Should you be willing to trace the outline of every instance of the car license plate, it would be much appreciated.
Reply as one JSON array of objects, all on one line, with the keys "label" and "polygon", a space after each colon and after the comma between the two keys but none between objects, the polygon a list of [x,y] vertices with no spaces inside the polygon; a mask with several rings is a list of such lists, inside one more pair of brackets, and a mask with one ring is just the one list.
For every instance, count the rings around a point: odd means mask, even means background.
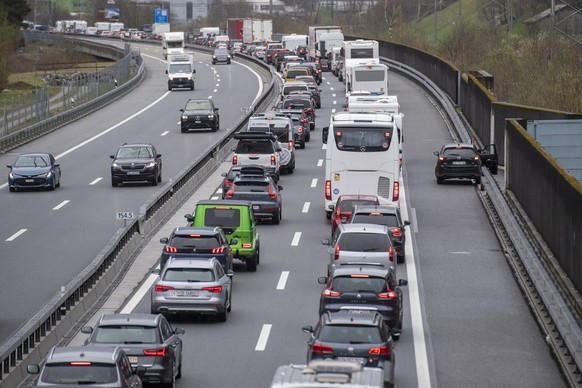
[{"label": "car license plate", "polygon": [[28,183],[33,183],[34,181],[34,179],[25,179],[25,182]]},{"label": "car license plate", "polygon": [[176,293],[177,296],[185,296],[194,297],[198,296],[198,292],[197,291],[187,290],[177,290]]},{"label": "car license plate", "polygon": [[127,175],[138,175],[141,173],[138,171],[129,171],[128,170]]},{"label": "car license plate", "polygon": [[452,164],[455,165],[464,165],[467,163],[464,161],[453,161]]},{"label": "car license plate", "polygon": [[137,364],[138,362],[138,357],[136,356],[128,356],[129,362],[132,364]]},{"label": "car license plate", "polygon": [[260,205],[252,205],[253,210],[259,210],[260,209]]},{"label": "car license plate", "polygon": [[337,357],[338,360],[355,362],[357,363],[364,364],[364,358],[358,357],[343,357],[339,356],[341,357]]}]

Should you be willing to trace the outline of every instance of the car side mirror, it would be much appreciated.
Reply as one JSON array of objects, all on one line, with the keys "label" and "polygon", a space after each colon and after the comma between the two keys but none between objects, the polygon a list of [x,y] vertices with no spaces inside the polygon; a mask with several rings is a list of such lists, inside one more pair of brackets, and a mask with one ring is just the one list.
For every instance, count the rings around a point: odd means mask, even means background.
[{"label": "car side mirror", "polygon": [[12,165],[7,165],[7,168],[12,168]]},{"label": "car side mirror", "polygon": [[156,154],[156,158],[161,158],[162,156],[162,154]]},{"label": "car side mirror", "polygon": [[279,191],[283,190],[283,187],[279,185],[277,186]]},{"label": "car side mirror", "polygon": [[196,70],[194,68],[192,72],[194,75],[196,72]]},{"label": "car side mirror", "polygon": [[319,277],[318,279],[318,283],[323,285],[327,283],[327,277]]},{"label": "car side mirror", "polygon": [[238,240],[236,239],[231,239],[229,243],[229,245],[234,245],[238,244]]},{"label": "car side mirror", "polygon": [[330,245],[330,241],[329,239],[326,239],[322,240],[322,245],[327,245],[329,246]]},{"label": "car side mirror", "polygon": [[169,240],[167,237],[163,237],[165,238],[161,238],[159,241],[161,242],[159,243],[166,244],[170,241]]},{"label": "car side mirror", "polygon": [[115,159],[115,156],[114,155],[110,155],[111,160],[112,159]]},{"label": "car side mirror", "polygon": [[214,111],[218,111],[220,109],[218,108],[214,108]]},{"label": "car side mirror", "polygon": [[281,152],[283,150],[280,148],[276,148],[277,153],[278,152]]},{"label": "car side mirror", "polygon": [[312,326],[310,325],[302,327],[302,331],[306,333],[313,333],[313,331],[314,331]]},{"label": "car side mirror", "polygon": [[165,70],[165,74],[168,74],[168,70]]},{"label": "car side mirror", "polygon": [[184,109],[180,109],[180,112],[184,112]]},{"label": "car side mirror", "polygon": [[327,143],[327,140],[329,131],[329,127],[323,127],[322,130],[322,141],[323,143]]},{"label": "car side mirror", "polygon": [[92,334],[93,332],[93,327],[89,326],[85,326],[81,328],[81,332],[85,334]]},{"label": "car side mirror", "polygon": [[398,285],[401,286],[407,286],[408,282],[406,279],[399,279]]},{"label": "car side mirror", "polygon": [[335,209],[335,205],[329,205],[329,209],[333,212]]},{"label": "car side mirror", "polygon": [[435,151],[432,153],[436,156],[439,156],[439,151]]},{"label": "car side mirror", "polygon": [[193,222],[194,220],[194,216],[190,214],[185,214],[184,216],[188,222]]},{"label": "car side mirror", "polygon": [[404,226],[406,226],[410,225],[410,221],[406,220],[404,222]]},{"label": "car side mirror", "polygon": [[155,275],[159,275],[161,271],[160,270],[159,268],[156,268],[152,270],[151,273],[151,274]]},{"label": "car side mirror", "polygon": [[180,327],[176,327],[175,329],[174,327],[174,334],[179,334],[177,335],[185,334],[185,330],[184,329]]},{"label": "car side mirror", "polygon": [[40,372],[40,368],[38,364],[31,364],[27,365],[27,372],[30,374],[37,374]]},{"label": "car side mirror", "polygon": [[226,274],[229,278],[232,278],[234,276],[234,272],[232,270],[228,270]]},{"label": "car side mirror", "polygon": [[60,167],[60,163],[56,163],[55,162],[54,167]]}]

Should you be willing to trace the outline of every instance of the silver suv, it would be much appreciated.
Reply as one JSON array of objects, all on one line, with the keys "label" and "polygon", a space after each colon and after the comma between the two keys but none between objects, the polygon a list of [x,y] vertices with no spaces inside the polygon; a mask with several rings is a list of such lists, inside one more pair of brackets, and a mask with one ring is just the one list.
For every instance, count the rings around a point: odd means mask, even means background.
[{"label": "silver suv", "polygon": [[234,150],[234,154],[232,158],[232,165],[247,165],[251,164],[263,166],[268,173],[272,176],[275,182],[279,181],[280,171],[280,154],[281,150],[274,134],[261,132],[242,132],[234,135],[234,139],[238,139],[238,144]]},{"label": "silver suv", "polygon": [[395,262],[394,258],[395,254],[389,233],[389,229],[386,225],[366,224],[340,224],[334,233],[331,240],[327,239],[323,240],[321,244],[329,246],[328,251],[329,255],[328,272],[329,277],[337,267],[346,264],[367,264],[376,265],[386,268],[389,266],[395,267]]},{"label": "silver suv", "polygon": [[42,372],[39,364],[28,364],[27,369],[30,374],[41,374],[35,386],[77,385],[119,388],[142,388],[142,383],[137,373],[144,373],[146,368],[139,366],[135,374],[126,354],[120,347],[97,347],[93,348],[76,346],[74,347],[53,347],[48,354]]}]

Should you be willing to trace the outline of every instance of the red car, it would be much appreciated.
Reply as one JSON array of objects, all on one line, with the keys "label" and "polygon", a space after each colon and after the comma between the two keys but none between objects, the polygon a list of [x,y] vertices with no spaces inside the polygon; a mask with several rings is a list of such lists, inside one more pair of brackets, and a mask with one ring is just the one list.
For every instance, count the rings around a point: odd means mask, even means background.
[{"label": "red car", "polygon": [[380,204],[377,196],[371,195],[340,195],[337,200],[331,221],[331,235],[333,236],[338,226],[341,224],[349,223],[355,206],[358,205],[378,205]]}]

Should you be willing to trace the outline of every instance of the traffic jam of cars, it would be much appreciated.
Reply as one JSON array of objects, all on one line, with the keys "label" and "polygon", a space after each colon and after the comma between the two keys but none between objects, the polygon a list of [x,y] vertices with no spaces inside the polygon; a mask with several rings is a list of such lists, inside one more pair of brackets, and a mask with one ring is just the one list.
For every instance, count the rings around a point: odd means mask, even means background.
[{"label": "traffic jam of cars", "polygon": [[[398,265],[406,262],[406,233],[410,222],[401,215],[399,194],[403,159],[403,117],[395,96],[389,96],[385,69],[372,68],[369,63],[380,66],[377,41],[343,42],[328,55],[311,57],[302,37],[293,45],[282,42],[258,42],[237,46],[239,51],[269,63],[282,78],[281,93],[268,111],[251,115],[246,129],[235,134],[236,145],[229,157],[230,169],[222,172],[221,197],[198,202],[183,224],[175,227],[169,236],[161,239],[160,265],[149,295],[150,314],[104,314],[95,326],[81,328],[87,339],[83,347],[55,347],[49,352],[45,364],[28,364],[28,373],[40,375],[36,385],[76,385],[123,387],[140,387],[144,384],[159,384],[173,388],[182,374],[182,328],[172,326],[167,317],[179,315],[205,315],[224,323],[231,312],[235,261],[242,262],[247,272],[255,272],[261,262],[259,224],[278,225],[283,222],[283,175],[294,173],[303,148],[312,140],[311,132],[317,130],[316,112],[322,105],[320,85],[326,72],[345,84],[346,102],[321,130],[325,153],[325,186],[322,203],[330,223],[330,237],[323,240],[327,273],[316,279],[323,288],[319,297],[319,320],[301,329],[307,334],[306,366],[282,366],[276,371],[272,387],[303,386],[316,387],[333,381],[340,386],[357,378],[368,383],[349,387],[395,387],[395,344],[403,335],[403,289],[408,281],[397,277]],[[121,144],[111,159],[111,186],[142,184],[157,185],[162,182],[162,156],[150,142]],[[435,170],[436,183],[443,184],[447,180],[470,179],[480,185],[483,166],[497,173],[497,155],[493,144],[480,151],[471,143],[446,144],[434,153],[437,158]],[[10,192],[38,188],[53,190],[61,185],[61,167],[49,153],[27,153],[19,156],[9,168]],[[189,98],[180,112],[179,130],[183,133],[199,129],[220,130],[218,110],[211,98]],[[211,62],[231,64],[231,47],[228,42],[216,46]]]}]

